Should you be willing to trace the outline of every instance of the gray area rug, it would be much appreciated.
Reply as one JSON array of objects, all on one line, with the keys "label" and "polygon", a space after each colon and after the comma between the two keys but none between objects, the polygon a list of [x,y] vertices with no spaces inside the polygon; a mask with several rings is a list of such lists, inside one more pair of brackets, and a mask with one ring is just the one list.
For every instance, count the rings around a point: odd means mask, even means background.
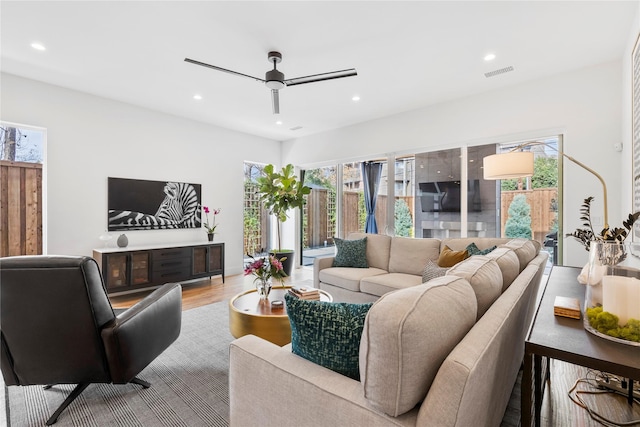
[{"label": "gray area rug", "polygon": [[[229,426],[228,370],[229,366],[229,343],[233,340],[228,327],[228,302],[222,302],[184,311],[181,335],[178,340],[137,376],[153,384],[148,390],[136,385],[92,384],[59,416],[56,426]],[[46,421],[62,402],[75,385],[62,385],[45,390],[40,386],[11,386],[6,389],[8,414],[7,419],[10,427],[44,426]]]}]

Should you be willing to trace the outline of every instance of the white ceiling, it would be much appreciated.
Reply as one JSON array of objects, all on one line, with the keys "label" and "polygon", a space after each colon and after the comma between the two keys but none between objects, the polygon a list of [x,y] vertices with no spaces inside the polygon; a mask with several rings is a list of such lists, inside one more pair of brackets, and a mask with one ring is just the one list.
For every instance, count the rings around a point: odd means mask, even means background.
[{"label": "white ceiling", "polygon": [[[0,2],[1,71],[276,140],[286,140],[341,127],[621,58],[639,1],[603,1],[362,1],[348,2],[142,1],[138,2],[52,1],[4,1]],[[183,62],[187,57],[261,78],[270,68],[266,52],[279,50],[284,58],[277,68],[290,78],[356,67],[359,76],[283,88],[280,93],[280,116],[272,115],[269,89],[258,82]],[[515,71],[486,79],[483,73],[513,65]],[[46,51],[36,51],[29,46],[36,40],[46,46]],[[487,64],[482,58],[491,51],[498,57]],[[196,92],[204,98],[198,102],[192,98]],[[358,103],[350,99],[356,94],[362,98]]]}]

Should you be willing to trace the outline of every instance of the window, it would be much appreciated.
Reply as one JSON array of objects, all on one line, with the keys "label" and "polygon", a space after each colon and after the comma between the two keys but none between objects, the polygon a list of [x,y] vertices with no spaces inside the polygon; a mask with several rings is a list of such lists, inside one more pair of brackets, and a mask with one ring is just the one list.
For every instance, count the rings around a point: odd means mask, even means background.
[{"label": "window", "polygon": [[46,133],[44,129],[33,128],[5,123],[0,123],[0,209],[3,213],[0,226],[3,231],[0,235],[0,256],[29,255],[41,254],[46,246],[44,228],[46,223],[42,215],[46,210],[43,202],[46,198],[43,193],[43,175],[44,145],[46,137]]},{"label": "window", "polygon": [[304,177],[304,184],[311,187],[311,192],[307,197],[307,201],[303,211],[302,251],[303,255],[302,265],[312,265],[315,257],[319,256],[330,255],[334,253],[334,242],[333,238],[336,234],[337,226],[336,194],[337,180],[337,166],[327,167],[305,170]]},{"label": "window", "polygon": [[243,255],[257,255],[265,253],[268,249],[269,235],[269,216],[268,212],[260,201],[257,193],[258,187],[256,180],[263,175],[264,165],[249,162],[245,162],[244,165],[244,225],[244,236]]},{"label": "window", "polygon": [[[561,147],[561,136],[536,139],[537,144],[524,147],[523,150],[528,150],[534,153],[534,176],[527,178],[512,179],[499,181],[500,195],[500,228],[502,237],[524,237],[536,240],[550,253],[550,258],[556,265],[559,261],[560,246],[562,239],[558,239],[559,231],[559,210],[561,194],[558,187],[558,151]],[[498,152],[507,152],[523,142],[515,142],[507,144],[501,144],[498,148]]]},{"label": "window", "polygon": [[19,127],[5,123],[0,123],[0,160],[13,161],[32,163],[43,163],[44,130],[23,127]]}]

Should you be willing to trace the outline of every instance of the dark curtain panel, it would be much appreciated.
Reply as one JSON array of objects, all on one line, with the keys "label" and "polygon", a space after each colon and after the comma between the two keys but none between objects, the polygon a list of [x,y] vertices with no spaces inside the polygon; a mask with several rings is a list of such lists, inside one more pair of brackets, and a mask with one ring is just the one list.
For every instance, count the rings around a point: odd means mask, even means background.
[{"label": "dark curtain panel", "polygon": [[365,225],[365,232],[368,233],[377,234],[378,231],[375,216],[375,211],[378,191],[382,169],[382,163],[366,162],[361,162],[361,170],[364,187],[364,198],[366,211],[367,213]]}]

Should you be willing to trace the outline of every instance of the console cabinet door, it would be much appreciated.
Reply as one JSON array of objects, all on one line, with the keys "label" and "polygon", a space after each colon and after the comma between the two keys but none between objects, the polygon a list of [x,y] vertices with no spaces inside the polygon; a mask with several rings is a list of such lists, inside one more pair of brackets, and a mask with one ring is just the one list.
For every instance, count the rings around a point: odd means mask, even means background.
[{"label": "console cabinet door", "polygon": [[150,272],[150,254],[147,250],[143,252],[135,252],[131,253],[130,257],[131,261],[130,263],[131,267],[131,279],[130,284],[133,286],[142,285],[150,283],[151,279]]},{"label": "console cabinet door", "polygon": [[139,252],[125,252],[105,254],[103,256],[102,264],[104,268],[103,276],[107,290],[116,292],[125,290],[130,287],[135,287],[151,284],[150,265],[150,254],[147,250]]},{"label": "console cabinet door", "polygon": [[224,243],[216,243],[213,244],[194,247],[192,253],[192,272],[194,276],[204,277],[208,276],[221,275],[224,283]]},{"label": "console cabinet door", "polygon": [[192,269],[193,275],[198,275],[196,276],[205,275],[208,271],[207,263],[208,259],[208,246],[202,246],[193,248],[193,262]]},{"label": "console cabinet door", "polygon": [[105,262],[106,266],[104,276],[107,288],[115,290],[129,286],[128,277],[128,253],[115,253],[113,254],[106,254]]},{"label": "console cabinet door", "polygon": [[222,274],[224,263],[224,244],[217,244],[215,245],[209,246],[209,262],[208,271],[211,273]]}]

